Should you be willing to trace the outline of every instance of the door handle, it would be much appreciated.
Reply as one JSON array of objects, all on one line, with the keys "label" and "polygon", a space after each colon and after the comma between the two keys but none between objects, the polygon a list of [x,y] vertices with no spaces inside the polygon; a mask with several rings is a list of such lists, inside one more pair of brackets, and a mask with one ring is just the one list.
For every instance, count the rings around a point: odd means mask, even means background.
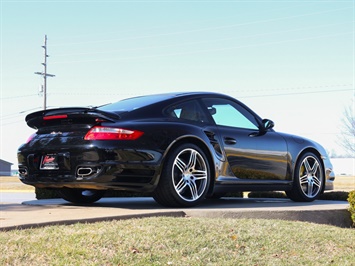
[{"label": "door handle", "polygon": [[226,137],[224,139],[224,143],[229,145],[233,145],[237,143],[237,142],[234,138]]}]

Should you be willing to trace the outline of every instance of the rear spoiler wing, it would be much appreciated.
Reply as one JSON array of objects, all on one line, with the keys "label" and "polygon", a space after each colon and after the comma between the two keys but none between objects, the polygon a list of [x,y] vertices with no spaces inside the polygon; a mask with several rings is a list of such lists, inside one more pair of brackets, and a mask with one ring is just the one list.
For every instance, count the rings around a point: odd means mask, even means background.
[{"label": "rear spoiler wing", "polygon": [[95,108],[70,107],[68,108],[64,108],[50,109],[34,112],[26,116],[25,120],[28,126],[32,128],[37,129],[46,124],[44,122],[45,120],[60,119],[91,118],[94,120],[98,120],[101,122],[114,122],[122,118],[118,114],[110,112],[106,112]]}]

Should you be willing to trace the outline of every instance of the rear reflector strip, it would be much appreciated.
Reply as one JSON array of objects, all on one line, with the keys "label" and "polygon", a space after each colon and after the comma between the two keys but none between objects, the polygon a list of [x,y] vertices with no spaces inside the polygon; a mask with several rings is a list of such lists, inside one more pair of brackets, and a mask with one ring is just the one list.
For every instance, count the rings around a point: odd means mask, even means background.
[{"label": "rear reflector strip", "polygon": [[65,115],[53,115],[51,116],[47,116],[43,117],[43,120],[48,120],[61,119],[65,119],[69,116]]}]

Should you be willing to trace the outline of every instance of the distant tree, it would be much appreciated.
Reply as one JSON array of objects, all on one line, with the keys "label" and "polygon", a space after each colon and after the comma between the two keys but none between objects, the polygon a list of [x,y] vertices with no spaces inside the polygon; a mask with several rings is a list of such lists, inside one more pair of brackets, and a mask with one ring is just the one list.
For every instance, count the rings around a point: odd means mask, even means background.
[{"label": "distant tree", "polygon": [[341,143],[340,144],[348,151],[351,156],[351,157],[355,157],[355,119],[354,108],[355,102],[353,102],[350,106],[346,107],[344,111],[344,116],[342,120],[342,127],[341,140],[340,138]]}]

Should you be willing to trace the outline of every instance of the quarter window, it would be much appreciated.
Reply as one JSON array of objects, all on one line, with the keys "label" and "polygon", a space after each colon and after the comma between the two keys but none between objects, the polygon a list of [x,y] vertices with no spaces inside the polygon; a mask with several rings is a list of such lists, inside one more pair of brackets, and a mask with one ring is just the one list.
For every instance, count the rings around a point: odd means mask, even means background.
[{"label": "quarter window", "polygon": [[188,120],[198,122],[205,122],[207,121],[207,117],[205,113],[203,111],[200,104],[196,101],[188,101],[173,106],[167,109],[167,112],[169,116],[184,120]]}]

